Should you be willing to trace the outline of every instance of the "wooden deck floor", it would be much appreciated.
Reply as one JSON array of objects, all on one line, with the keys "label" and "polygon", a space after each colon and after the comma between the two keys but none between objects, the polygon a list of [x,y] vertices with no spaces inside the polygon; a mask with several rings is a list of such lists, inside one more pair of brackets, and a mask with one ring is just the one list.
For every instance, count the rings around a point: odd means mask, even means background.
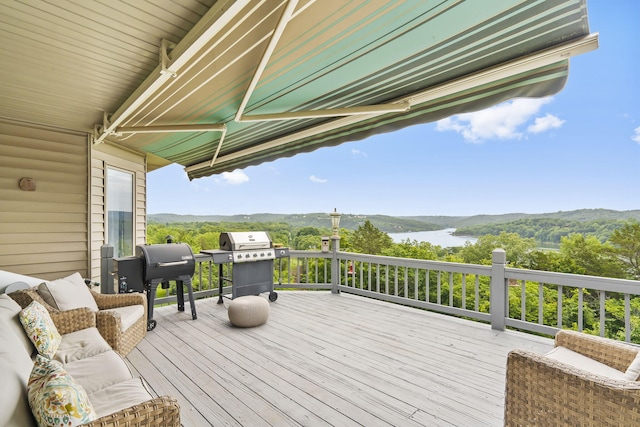
[{"label": "wooden deck floor", "polygon": [[172,395],[180,401],[183,426],[352,426],[502,426],[502,419],[506,355],[512,349],[521,347],[544,353],[552,348],[552,340],[512,331],[495,332],[487,325],[347,294],[334,295],[328,292],[293,291],[279,293],[279,299],[270,305],[271,313],[267,324],[255,328],[237,329],[229,324],[225,305],[216,304],[217,298],[196,301],[198,320],[191,320],[189,308],[182,314],[173,306],[157,308],[153,314],[159,325],[127,357],[133,370],[144,377],[155,393]]}]

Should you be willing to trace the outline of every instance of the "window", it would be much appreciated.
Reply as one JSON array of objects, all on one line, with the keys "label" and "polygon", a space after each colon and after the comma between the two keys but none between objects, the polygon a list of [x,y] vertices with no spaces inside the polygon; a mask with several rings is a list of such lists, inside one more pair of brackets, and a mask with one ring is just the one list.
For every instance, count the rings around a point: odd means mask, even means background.
[{"label": "window", "polygon": [[106,173],[106,198],[107,220],[107,243],[114,247],[114,257],[133,256],[134,242],[134,217],[133,213],[134,201],[134,173],[111,168],[107,168]]}]

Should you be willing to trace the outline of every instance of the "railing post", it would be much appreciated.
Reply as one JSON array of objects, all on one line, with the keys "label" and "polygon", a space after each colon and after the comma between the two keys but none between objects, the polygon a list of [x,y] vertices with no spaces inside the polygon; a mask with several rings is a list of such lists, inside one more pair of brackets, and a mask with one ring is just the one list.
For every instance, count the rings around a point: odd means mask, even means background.
[{"label": "railing post", "polygon": [[501,331],[505,331],[505,324],[507,301],[507,290],[505,274],[506,256],[505,250],[499,248],[492,251],[492,257],[490,305],[491,325],[492,329]]},{"label": "railing post", "polygon": [[336,294],[340,293],[338,287],[340,275],[340,265],[337,254],[340,248],[340,237],[335,235],[331,237],[332,243],[331,273],[332,293]]},{"label": "railing post", "polygon": [[115,293],[114,286],[114,276],[113,271],[114,267],[113,263],[114,247],[108,244],[101,245],[101,275],[100,279],[101,285],[101,293],[106,294],[111,294]]}]

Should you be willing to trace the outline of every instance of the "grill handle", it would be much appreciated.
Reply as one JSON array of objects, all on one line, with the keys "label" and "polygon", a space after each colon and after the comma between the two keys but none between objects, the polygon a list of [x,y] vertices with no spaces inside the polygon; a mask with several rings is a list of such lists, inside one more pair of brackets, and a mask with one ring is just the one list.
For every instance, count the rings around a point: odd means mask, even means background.
[{"label": "grill handle", "polygon": [[157,266],[160,267],[168,267],[182,265],[187,264],[188,261],[187,260],[183,260],[181,261],[171,262],[157,263]]}]

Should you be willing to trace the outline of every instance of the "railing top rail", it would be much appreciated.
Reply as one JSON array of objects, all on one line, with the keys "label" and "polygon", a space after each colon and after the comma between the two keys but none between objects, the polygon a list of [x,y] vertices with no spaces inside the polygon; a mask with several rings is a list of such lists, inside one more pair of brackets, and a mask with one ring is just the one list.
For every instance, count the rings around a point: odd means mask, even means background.
[{"label": "railing top rail", "polygon": [[333,253],[327,252],[318,251],[304,250],[293,250],[293,249],[289,251],[291,258],[297,257],[300,258],[331,258]]},{"label": "railing top rail", "polygon": [[505,277],[509,279],[525,280],[572,287],[623,293],[636,294],[640,294],[640,281],[593,276],[532,270],[519,269],[515,268],[505,268]]},{"label": "railing top rail", "polygon": [[389,265],[450,272],[485,275],[489,275],[491,271],[491,266],[478,265],[474,264],[466,264],[442,261],[424,260],[386,256],[363,254],[344,252],[337,252],[338,259],[343,260],[360,261],[375,264]]}]

